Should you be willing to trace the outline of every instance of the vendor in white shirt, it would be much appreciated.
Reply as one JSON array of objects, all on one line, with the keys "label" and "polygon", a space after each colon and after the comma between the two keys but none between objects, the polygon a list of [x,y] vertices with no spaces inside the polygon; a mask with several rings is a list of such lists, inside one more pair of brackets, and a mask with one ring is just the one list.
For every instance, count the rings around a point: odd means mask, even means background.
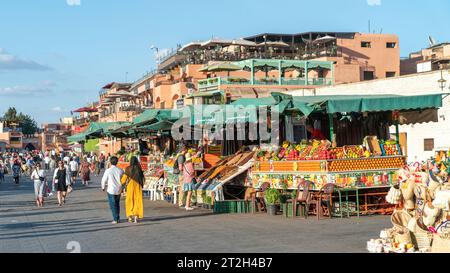
[{"label": "vendor in white shirt", "polygon": [[111,167],[106,170],[103,176],[101,184],[103,191],[107,190],[109,202],[112,213],[113,219],[113,224],[116,224],[120,222],[120,201],[122,189],[121,179],[123,175],[123,170],[117,167],[118,159],[117,157],[113,156],[110,160]]}]

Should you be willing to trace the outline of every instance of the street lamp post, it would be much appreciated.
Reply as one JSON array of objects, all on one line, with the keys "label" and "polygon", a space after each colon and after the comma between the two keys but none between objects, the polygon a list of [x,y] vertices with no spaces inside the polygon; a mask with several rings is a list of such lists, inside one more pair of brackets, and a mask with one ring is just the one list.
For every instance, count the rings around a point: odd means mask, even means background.
[{"label": "street lamp post", "polygon": [[442,92],[443,92],[446,85],[446,81],[447,82],[443,77],[443,71],[441,67],[441,78],[438,80],[439,86],[440,87]]}]

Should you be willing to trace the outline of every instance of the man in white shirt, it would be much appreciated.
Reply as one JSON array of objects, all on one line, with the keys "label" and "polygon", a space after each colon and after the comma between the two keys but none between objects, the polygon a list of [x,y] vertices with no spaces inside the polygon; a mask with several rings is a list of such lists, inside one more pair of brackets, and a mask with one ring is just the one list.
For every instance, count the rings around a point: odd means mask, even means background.
[{"label": "man in white shirt", "polygon": [[47,155],[44,157],[45,169],[45,170],[49,170],[51,158]]},{"label": "man in white shirt", "polygon": [[70,168],[72,184],[75,184],[79,169],[79,165],[78,164],[74,158],[71,158],[71,160],[69,164],[69,168]]},{"label": "man in white shirt", "polygon": [[112,224],[116,224],[120,222],[120,201],[122,188],[121,179],[124,173],[121,169],[116,166],[118,162],[118,157],[111,157],[111,167],[104,172],[101,184],[103,192],[107,186],[107,190],[110,207],[112,212],[113,220]]}]

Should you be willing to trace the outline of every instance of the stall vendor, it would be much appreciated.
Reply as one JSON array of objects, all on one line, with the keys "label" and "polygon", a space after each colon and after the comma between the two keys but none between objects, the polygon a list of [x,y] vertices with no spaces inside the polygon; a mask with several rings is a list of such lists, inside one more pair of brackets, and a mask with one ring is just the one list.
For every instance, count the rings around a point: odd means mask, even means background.
[{"label": "stall vendor", "polygon": [[306,129],[311,135],[310,137],[311,139],[320,140],[325,140],[326,138],[320,129],[314,129],[314,127],[310,125],[308,125],[307,124]]}]

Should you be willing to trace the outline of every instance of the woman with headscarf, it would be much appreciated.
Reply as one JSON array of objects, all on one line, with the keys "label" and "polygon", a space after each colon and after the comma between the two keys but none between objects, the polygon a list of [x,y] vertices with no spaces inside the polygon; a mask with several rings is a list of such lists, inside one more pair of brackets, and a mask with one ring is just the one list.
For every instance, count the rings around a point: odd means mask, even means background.
[{"label": "woman with headscarf", "polygon": [[126,168],[124,175],[122,176],[121,183],[126,185],[126,214],[129,222],[137,223],[138,219],[143,219],[143,195],[142,190],[144,182],[144,175],[140,164],[137,157],[133,156],[130,162],[130,166]]},{"label": "woman with headscarf", "polygon": [[82,184],[86,186],[88,185],[88,181],[90,180],[90,171],[89,164],[86,159],[84,159],[80,167],[80,176],[82,180]]}]

